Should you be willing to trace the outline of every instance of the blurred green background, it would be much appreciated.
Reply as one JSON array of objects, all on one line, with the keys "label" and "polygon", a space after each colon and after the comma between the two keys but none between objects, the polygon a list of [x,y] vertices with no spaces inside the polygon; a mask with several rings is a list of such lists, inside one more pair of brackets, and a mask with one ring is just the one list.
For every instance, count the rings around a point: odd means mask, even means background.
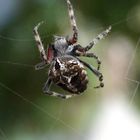
[{"label": "blurred green background", "polygon": [[[93,121],[97,114],[99,104],[102,102],[102,98],[106,95],[104,89],[95,90],[93,85],[98,84],[98,80],[88,69],[89,81],[88,88],[82,96],[77,97],[67,100],[63,100],[47,96],[42,93],[42,88],[47,78],[47,68],[36,72],[33,66],[41,61],[37,47],[35,43],[32,31],[35,25],[44,19],[47,23],[41,26],[40,30],[40,34],[45,47],[47,49],[47,44],[51,42],[53,35],[70,35],[72,33],[67,11],[66,0],[0,0],[0,140],[53,140],[74,139],[87,140],[87,137],[90,126],[91,120]],[[78,27],[79,29],[79,42],[84,46],[94,37],[99,33],[104,30],[110,25],[112,25],[112,30],[106,40],[102,40],[92,51],[95,51],[101,59],[103,64],[102,69],[105,79],[105,81],[110,80],[111,84],[111,76],[110,72],[112,63],[109,63],[108,53],[112,47],[111,45],[115,42],[121,44],[121,39],[128,43],[128,45],[122,43],[122,47],[118,47],[119,51],[128,52],[126,56],[126,68],[134,53],[134,57],[131,70],[128,73],[130,77],[138,81],[140,76],[139,70],[140,72],[139,60],[140,54],[139,49],[135,52],[136,45],[140,36],[140,0],[120,0],[114,1],[108,0],[104,1],[100,0],[88,0],[84,1],[78,0],[70,0],[74,8]],[[127,91],[133,92],[135,89],[135,83],[131,83],[127,82]],[[138,90],[136,96],[133,102],[139,109],[140,106]],[[92,60],[93,59],[81,58],[94,65],[97,63]],[[60,92],[66,92],[54,85],[53,90]],[[104,84],[109,86],[106,90],[113,89],[113,86],[107,82]],[[113,60],[114,65],[119,65],[120,61],[116,64]],[[132,95],[127,95],[128,99]],[[123,49],[123,45],[127,45]],[[127,71],[128,69],[124,69],[122,70]]]}]

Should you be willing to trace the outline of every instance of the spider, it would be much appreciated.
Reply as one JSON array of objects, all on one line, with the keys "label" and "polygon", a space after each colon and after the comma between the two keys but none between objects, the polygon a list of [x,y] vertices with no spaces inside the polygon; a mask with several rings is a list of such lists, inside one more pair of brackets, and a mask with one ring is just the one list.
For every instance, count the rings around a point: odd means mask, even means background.
[{"label": "spider", "polygon": [[[48,45],[47,53],[45,50],[42,42],[38,32],[38,28],[44,23],[43,21],[39,23],[35,26],[33,31],[35,39],[36,42],[40,53],[42,58],[42,62],[36,65],[34,69],[39,70],[45,68],[48,64],[50,65],[48,73],[48,78],[44,86],[43,91],[45,94],[65,99],[67,99],[77,95],[80,95],[86,90],[88,81],[87,73],[85,69],[85,67],[89,68],[93,73],[94,74],[99,78],[100,84],[94,88],[99,88],[104,86],[103,82],[103,76],[101,72],[99,71],[100,69],[101,62],[99,58],[93,53],[91,53],[87,52],[94,46],[110,32],[111,28],[111,26],[107,29],[101,33],[94,39],[85,47],[83,47],[79,44],[77,43],[78,37],[78,31],[72,5],[69,0],[66,0],[67,3],[69,16],[71,24],[73,30],[73,34],[72,37],[54,36],[54,42]],[[97,61],[98,67],[96,68],[80,59],[79,56],[92,57]],[[65,90],[69,91],[69,94],[63,94],[55,92],[50,89],[52,84],[53,83],[59,86]]]}]

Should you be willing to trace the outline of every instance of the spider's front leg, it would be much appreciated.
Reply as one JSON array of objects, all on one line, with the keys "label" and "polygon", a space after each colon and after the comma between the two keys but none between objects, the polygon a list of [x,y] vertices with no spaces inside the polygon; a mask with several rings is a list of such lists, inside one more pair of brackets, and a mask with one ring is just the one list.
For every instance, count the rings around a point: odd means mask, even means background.
[{"label": "spider's front leg", "polygon": [[76,94],[71,94],[67,95],[58,93],[50,90],[52,83],[52,81],[49,77],[47,81],[48,82],[46,82],[44,87],[43,90],[44,93],[50,96],[52,96],[64,99],[68,99],[74,96],[76,96]]},{"label": "spider's front leg", "polygon": [[47,63],[47,58],[44,47],[41,40],[40,36],[38,32],[38,29],[40,26],[41,25],[45,22],[41,22],[39,23],[35,26],[33,31],[35,39],[36,42],[40,53],[42,58],[43,58],[43,62],[40,63],[35,66],[35,69],[38,70],[44,68],[48,62]]},{"label": "spider's front leg", "polygon": [[97,88],[104,87],[104,83],[101,81],[103,81],[103,77],[102,73],[101,73],[97,70],[91,65],[79,59],[78,60],[88,68],[99,78],[100,84],[97,86],[93,88]]},{"label": "spider's front leg", "polygon": [[88,51],[89,50],[99,42],[99,41],[107,36],[111,29],[111,26],[108,27],[110,28],[108,28],[97,36],[97,37],[90,42],[89,45],[88,44],[85,48],[85,51]]},{"label": "spider's front leg", "polygon": [[75,18],[74,13],[74,12],[71,2],[69,0],[65,0],[67,1],[68,9],[69,16],[70,20],[73,30],[73,34],[72,38],[68,40],[70,44],[73,44],[77,42],[78,38],[78,31]]},{"label": "spider's front leg", "polygon": [[47,66],[48,66],[45,61],[43,61],[35,65],[35,70],[38,70],[43,69]]}]

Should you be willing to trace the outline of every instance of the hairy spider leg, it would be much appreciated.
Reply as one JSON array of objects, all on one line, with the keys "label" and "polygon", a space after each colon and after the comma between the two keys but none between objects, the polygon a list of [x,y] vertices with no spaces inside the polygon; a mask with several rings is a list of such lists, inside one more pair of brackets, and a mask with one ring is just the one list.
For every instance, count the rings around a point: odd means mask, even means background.
[{"label": "hairy spider leg", "polygon": [[68,11],[70,19],[70,20],[72,26],[73,32],[73,36],[71,39],[67,40],[72,44],[76,43],[78,39],[78,31],[75,18],[74,13],[74,12],[71,2],[69,0],[65,0],[67,1],[68,9]]},{"label": "hairy spider leg", "polygon": [[47,81],[46,81],[44,86],[43,89],[44,92],[50,90],[51,84],[52,86],[52,81],[50,77],[48,77]]},{"label": "hairy spider leg", "polygon": [[43,61],[35,65],[35,70],[39,70],[45,68],[47,66],[48,66],[45,61]]},{"label": "hairy spider leg", "polygon": [[103,77],[102,73],[101,73],[97,70],[91,65],[79,59],[78,60],[82,63],[88,68],[99,78],[100,83],[101,84],[93,88],[97,88],[104,87],[104,83],[101,81],[103,81]]},{"label": "hairy spider leg", "polygon": [[101,62],[99,58],[96,54],[92,53],[84,52],[79,52],[79,51],[74,54],[77,56],[81,56],[90,57],[94,58],[97,62],[98,66],[97,65],[97,70],[100,70]]},{"label": "hairy spider leg", "polygon": [[51,96],[52,96],[64,99],[68,99],[74,97],[72,96],[76,96],[76,94],[71,94],[67,95],[55,92],[50,90],[52,83],[52,81],[49,77],[48,80],[47,80],[43,89],[43,92],[48,95]]},{"label": "hairy spider leg", "polygon": [[99,41],[107,36],[111,29],[111,26],[108,27],[110,28],[108,28],[104,31],[101,33],[95,38],[85,47],[85,51],[88,51],[89,50],[99,42]]},{"label": "hairy spider leg", "polygon": [[102,39],[107,36],[111,29],[111,26],[108,26],[110,27],[101,33],[94,39],[89,43],[90,44],[85,47],[83,47],[79,44],[77,44],[73,47],[75,47],[74,53],[74,55],[79,56],[81,56],[92,57],[96,59],[98,66],[97,65],[97,70],[101,70],[100,69],[101,62],[99,58],[96,54],[92,53],[87,53],[87,51],[88,51],[94,46]]},{"label": "hairy spider leg", "polygon": [[36,42],[40,53],[44,61],[47,63],[47,58],[44,47],[41,40],[40,36],[38,32],[38,29],[40,26],[41,25],[45,22],[41,21],[43,22],[40,22],[35,26],[33,31],[35,39]]}]

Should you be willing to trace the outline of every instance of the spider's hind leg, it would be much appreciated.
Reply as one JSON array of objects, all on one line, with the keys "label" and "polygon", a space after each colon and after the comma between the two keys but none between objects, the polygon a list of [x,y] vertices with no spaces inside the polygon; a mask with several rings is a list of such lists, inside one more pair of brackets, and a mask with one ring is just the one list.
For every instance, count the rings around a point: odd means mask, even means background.
[{"label": "spider's hind leg", "polygon": [[85,53],[85,55],[83,56],[90,57],[94,57],[92,58],[96,59],[98,66],[97,65],[97,70],[100,70],[101,62],[101,61],[97,55],[93,53]]},{"label": "spider's hind leg", "polygon": [[101,62],[101,61],[97,55],[93,53],[81,52],[76,52],[76,54],[74,55],[79,56],[91,57],[93,58],[97,61],[98,67],[97,65],[97,70],[100,70]]},{"label": "spider's hind leg", "polygon": [[47,90],[49,91],[45,91],[44,93],[50,96],[52,96],[64,99],[68,99],[73,97],[74,95],[75,97],[75,94],[71,94],[67,95],[58,93],[53,91]]},{"label": "spider's hind leg", "polygon": [[99,88],[104,87],[103,78],[102,72],[101,74],[98,70],[97,70],[91,65],[79,59],[78,60],[82,63],[88,68],[99,78],[100,84],[97,86],[93,88]]},{"label": "spider's hind leg", "polygon": [[43,87],[43,92],[47,95],[56,97],[64,99],[68,99],[74,96],[77,96],[75,94],[71,94],[67,95],[55,92],[50,90],[52,83],[52,81],[49,77],[47,81],[45,84],[44,89]]}]

